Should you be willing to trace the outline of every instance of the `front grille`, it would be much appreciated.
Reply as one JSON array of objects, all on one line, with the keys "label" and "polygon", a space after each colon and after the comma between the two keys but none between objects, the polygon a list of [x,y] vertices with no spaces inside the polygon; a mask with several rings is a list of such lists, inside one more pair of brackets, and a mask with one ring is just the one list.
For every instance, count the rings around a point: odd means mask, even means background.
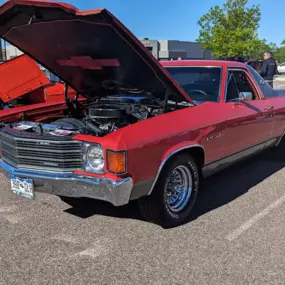
[{"label": "front grille", "polygon": [[0,152],[2,152],[2,160],[17,168],[33,169],[60,172],[68,172],[83,168],[82,142],[69,140],[61,141],[22,138],[13,136],[2,131],[0,131]]}]

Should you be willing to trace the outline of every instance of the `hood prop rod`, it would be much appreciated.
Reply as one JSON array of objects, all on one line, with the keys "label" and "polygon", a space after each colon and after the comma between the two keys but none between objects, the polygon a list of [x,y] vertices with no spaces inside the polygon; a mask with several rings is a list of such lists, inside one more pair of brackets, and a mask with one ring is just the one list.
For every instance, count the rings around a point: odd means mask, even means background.
[{"label": "hood prop rod", "polygon": [[165,96],[164,104],[163,113],[166,113],[167,112],[168,102],[169,97],[171,93],[169,90],[167,90]]},{"label": "hood prop rod", "polygon": [[64,83],[64,98],[66,102],[69,101],[68,94],[68,84],[66,83]]},{"label": "hood prop rod", "polygon": [[64,83],[64,98],[68,109],[72,116],[76,118],[80,116],[80,108],[81,106],[80,103],[77,101],[79,94],[77,91],[75,98],[71,100],[68,96],[68,84],[66,83]]}]

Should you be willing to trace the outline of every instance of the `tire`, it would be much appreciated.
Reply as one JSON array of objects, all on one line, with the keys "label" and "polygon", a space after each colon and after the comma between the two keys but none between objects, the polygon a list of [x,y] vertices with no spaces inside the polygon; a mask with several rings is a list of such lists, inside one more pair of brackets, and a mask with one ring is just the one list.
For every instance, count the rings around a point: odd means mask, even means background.
[{"label": "tire", "polygon": [[[185,222],[189,216],[195,203],[199,188],[200,188],[201,172],[195,161],[190,155],[180,154],[174,157],[165,165],[151,194],[138,200],[140,212],[147,221],[155,223],[165,228],[169,228],[178,226]],[[174,198],[170,194],[168,186],[174,174],[174,170],[182,177],[187,177],[186,181],[192,182],[192,191],[188,191],[182,204],[181,207],[172,203]],[[178,186],[176,182],[175,186]]]}]

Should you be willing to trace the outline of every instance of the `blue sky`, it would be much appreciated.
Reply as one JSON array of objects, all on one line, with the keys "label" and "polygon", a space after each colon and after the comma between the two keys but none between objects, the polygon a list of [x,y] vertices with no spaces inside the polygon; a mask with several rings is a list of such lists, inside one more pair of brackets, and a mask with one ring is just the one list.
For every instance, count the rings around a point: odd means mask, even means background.
[{"label": "blue sky", "polygon": [[[162,39],[185,40],[194,41],[198,35],[199,29],[197,22],[200,16],[207,12],[211,6],[224,4],[225,0],[146,0],[142,1],[136,0],[60,0],[63,2],[67,2],[75,6],[80,9],[103,8],[107,8],[116,16],[139,38],[146,37],[153,39]],[[285,0],[249,0],[249,5],[256,4],[260,4],[262,15],[259,32],[260,37],[276,43],[278,46],[284,38],[285,40],[285,33],[283,27],[283,16],[285,9]],[[0,0],[0,3],[5,2]]]}]

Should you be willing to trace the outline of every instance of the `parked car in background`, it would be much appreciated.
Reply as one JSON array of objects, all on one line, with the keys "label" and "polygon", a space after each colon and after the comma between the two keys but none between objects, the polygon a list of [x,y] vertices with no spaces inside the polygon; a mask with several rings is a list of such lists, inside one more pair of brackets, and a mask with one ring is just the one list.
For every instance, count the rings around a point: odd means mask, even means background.
[{"label": "parked car in background", "polygon": [[281,63],[281,64],[277,66],[278,73],[283,74],[285,73],[285,62]]},{"label": "parked car in background", "polygon": [[1,24],[0,36],[25,52],[61,78],[69,86],[86,99],[84,105],[75,98],[64,103],[48,103],[17,108],[9,111],[9,124],[2,124],[0,131],[1,158],[0,169],[8,178],[13,192],[33,200],[37,192],[54,194],[71,205],[77,198],[85,197],[107,201],[116,206],[121,206],[136,200],[143,216],[150,221],[166,227],[178,226],[187,220],[192,210],[203,179],[208,176],[256,153],[271,148],[281,157],[285,158],[284,140],[285,122],[285,90],[274,91],[253,68],[240,62],[203,60],[193,61],[189,60],[158,62],[132,33],[107,10],[80,11],[70,5],[58,2],[14,0],[5,3],[0,9]]}]

